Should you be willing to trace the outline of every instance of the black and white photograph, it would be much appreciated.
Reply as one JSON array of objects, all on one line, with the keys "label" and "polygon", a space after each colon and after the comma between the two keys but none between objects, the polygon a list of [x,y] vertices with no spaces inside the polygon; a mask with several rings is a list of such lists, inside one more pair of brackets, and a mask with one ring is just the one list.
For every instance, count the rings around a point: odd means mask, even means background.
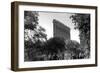
[{"label": "black and white photograph", "polygon": [[11,29],[12,37],[12,41],[11,60],[12,61],[11,64],[12,70],[17,71],[36,70],[52,69],[67,68],[86,67],[98,66],[97,65],[97,7],[93,6],[72,5],[62,4],[57,4],[41,3],[21,2],[16,2],[12,3],[12,25]]},{"label": "black and white photograph", "polygon": [[90,51],[91,53],[90,44],[90,14],[71,13],[65,12],[54,12],[32,11],[24,11],[24,61],[37,61],[60,60],[66,60],[83,59],[89,59],[90,57]]}]

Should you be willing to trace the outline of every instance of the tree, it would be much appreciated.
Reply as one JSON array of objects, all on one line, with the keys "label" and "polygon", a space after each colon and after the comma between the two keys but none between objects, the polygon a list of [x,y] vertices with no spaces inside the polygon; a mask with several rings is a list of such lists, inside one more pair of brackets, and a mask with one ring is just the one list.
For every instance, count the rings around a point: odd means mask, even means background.
[{"label": "tree", "polygon": [[80,56],[81,50],[80,49],[80,45],[77,41],[71,40],[66,40],[66,48],[69,54],[70,54],[70,58],[73,59],[78,59]]},{"label": "tree", "polygon": [[[82,47],[81,48],[89,50],[90,53],[90,14],[75,14],[70,17],[71,19],[72,17],[72,20],[75,25],[75,29],[78,29],[80,33],[79,35],[80,37],[80,42]],[[83,46],[83,44],[84,44],[84,45]],[[84,48],[84,46],[85,46],[85,47]]]},{"label": "tree", "polygon": [[27,29],[32,30],[36,29],[36,27],[38,24],[38,16],[39,16],[37,12],[33,11],[25,11],[24,14],[24,28]]},{"label": "tree", "polygon": [[[43,27],[39,26],[38,21],[38,15],[39,17],[38,12],[34,11],[25,11],[24,14],[24,39],[25,53],[25,59],[24,57],[25,61],[29,61],[36,60],[38,59],[36,58],[41,51],[38,50],[41,49],[40,45],[42,43],[48,39],[46,39],[47,35],[45,33],[45,29]],[[40,48],[38,48],[39,46]]]},{"label": "tree", "polygon": [[57,37],[52,37],[54,38],[50,38],[49,41],[48,39],[44,46],[44,51],[47,56],[47,60],[56,60],[63,59],[63,55],[65,50],[65,42],[63,38]]}]

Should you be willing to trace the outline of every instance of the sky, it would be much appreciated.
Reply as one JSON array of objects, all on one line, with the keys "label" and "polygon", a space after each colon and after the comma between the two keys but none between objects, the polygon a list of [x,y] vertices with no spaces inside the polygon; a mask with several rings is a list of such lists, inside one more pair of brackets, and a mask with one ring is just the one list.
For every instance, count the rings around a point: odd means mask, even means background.
[{"label": "sky", "polygon": [[70,29],[71,40],[75,40],[80,43],[79,34],[79,30],[74,29],[75,25],[74,27],[74,23],[72,23],[72,19],[70,19],[70,16],[74,14],[70,13],[65,13],[51,12],[39,12],[39,18],[38,16],[39,20],[39,25],[46,29],[47,39],[51,38],[52,36],[53,38],[53,19],[55,19],[59,21],[69,27]]}]

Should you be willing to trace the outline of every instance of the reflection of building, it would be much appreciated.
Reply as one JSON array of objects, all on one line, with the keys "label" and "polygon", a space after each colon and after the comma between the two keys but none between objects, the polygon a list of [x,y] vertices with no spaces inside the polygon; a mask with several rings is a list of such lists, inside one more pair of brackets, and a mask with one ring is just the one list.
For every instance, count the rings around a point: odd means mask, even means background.
[{"label": "reflection of building", "polygon": [[54,37],[60,37],[65,39],[66,40],[70,40],[70,28],[66,26],[62,23],[57,20],[54,19],[53,22],[53,28],[54,34],[53,32]]}]

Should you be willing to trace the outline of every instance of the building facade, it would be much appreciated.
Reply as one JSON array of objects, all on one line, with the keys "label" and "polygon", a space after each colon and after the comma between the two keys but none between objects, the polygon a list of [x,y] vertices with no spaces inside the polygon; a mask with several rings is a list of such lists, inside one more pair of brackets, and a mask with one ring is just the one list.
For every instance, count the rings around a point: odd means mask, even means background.
[{"label": "building facade", "polygon": [[54,37],[60,37],[65,39],[66,40],[70,40],[70,28],[65,25],[59,21],[55,19],[53,21],[53,30],[54,32],[53,33]]}]

